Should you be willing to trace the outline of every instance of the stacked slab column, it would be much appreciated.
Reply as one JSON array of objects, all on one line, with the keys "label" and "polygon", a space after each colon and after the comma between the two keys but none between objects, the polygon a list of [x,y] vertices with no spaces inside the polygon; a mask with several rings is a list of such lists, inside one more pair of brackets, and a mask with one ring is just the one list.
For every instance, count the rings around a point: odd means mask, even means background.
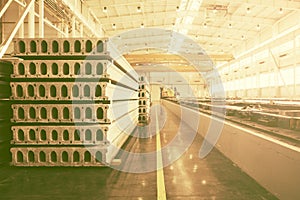
[{"label": "stacked slab column", "polygon": [[11,93],[10,92],[9,81],[10,83],[10,76],[12,69],[12,65],[8,62],[1,61],[0,64],[0,153],[1,151],[0,158],[0,162],[1,166],[2,164],[6,165],[9,163],[10,159],[9,150],[11,137],[10,124],[10,119],[11,115],[10,108],[10,103],[9,98]]},{"label": "stacked slab column", "polygon": [[[18,166],[103,166],[111,163],[117,153],[117,147],[113,151],[110,146],[115,145],[120,140],[124,142],[124,138],[123,129],[115,129],[117,123],[125,117],[137,120],[138,110],[138,84],[134,77],[126,74],[125,68],[115,66],[115,61],[110,58],[106,48],[107,40],[77,39],[45,40],[32,39],[16,39],[15,44],[15,50],[14,55],[25,59],[14,63],[11,86],[11,95],[13,115],[12,120],[13,145],[11,149],[12,157],[12,164]],[[133,130],[133,125],[125,130],[129,132]]]},{"label": "stacked slab column", "polygon": [[142,76],[138,79],[140,80],[139,85],[139,120],[139,124],[144,125],[148,124],[150,119],[149,115],[150,111],[150,95],[149,86],[147,82],[143,76]]}]

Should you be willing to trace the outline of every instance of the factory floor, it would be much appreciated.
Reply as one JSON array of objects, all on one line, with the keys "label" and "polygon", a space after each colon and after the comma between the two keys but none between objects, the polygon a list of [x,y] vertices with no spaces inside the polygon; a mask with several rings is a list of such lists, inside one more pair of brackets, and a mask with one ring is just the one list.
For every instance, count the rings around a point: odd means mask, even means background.
[{"label": "factory floor", "polygon": [[[46,168],[0,167],[0,199],[28,199],[32,200],[51,199],[66,199],[99,200],[106,199],[143,200],[164,199],[183,200],[189,199],[202,200],[200,199],[242,200],[277,199],[246,174],[240,170],[237,166],[221,154],[218,150],[214,149],[208,156],[203,159],[199,159],[198,155],[203,139],[198,133],[191,145],[183,155],[177,160],[169,164],[161,170],[156,171],[151,171],[152,167],[158,165],[160,156],[147,158],[142,163],[138,163],[135,156],[127,156],[126,151],[139,154],[148,152],[152,152],[160,145],[162,148],[169,144],[177,133],[177,129],[179,125],[179,119],[168,110],[164,110],[163,114],[160,113],[152,115],[150,126],[136,128],[136,135],[143,136],[146,138],[136,137],[131,137],[124,146],[124,151],[119,153],[118,158],[122,159],[122,163],[115,168],[120,168],[124,171],[131,171],[145,169],[145,173],[133,173],[125,172],[107,167],[99,168]],[[164,120],[160,118],[167,119],[162,129],[157,131],[154,126],[161,125]],[[189,127],[180,127],[187,133],[191,131]],[[156,137],[158,131],[160,134],[159,143]],[[158,116],[158,120],[154,119]],[[150,135],[153,137],[146,137]],[[162,157],[166,156],[164,153]]]}]

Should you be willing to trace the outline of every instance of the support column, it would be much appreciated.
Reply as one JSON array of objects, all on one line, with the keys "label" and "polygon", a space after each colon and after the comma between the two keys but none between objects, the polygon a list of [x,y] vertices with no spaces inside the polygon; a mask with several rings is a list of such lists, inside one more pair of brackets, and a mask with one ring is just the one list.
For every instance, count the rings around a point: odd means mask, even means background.
[{"label": "support column", "polygon": [[[36,4],[32,4],[32,5],[29,11],[28,16],[28,38],[34,38],[35,36],[35,7],[34,5]],[[30,2],[29,0],[28,3]]]},{"label": "support column", "polygon": [[254,68],[257,68],[258,70],[256,70],[255,76],[256,82],[257,98],[261,98],[262,96],[262,91],[260,79],[260,70],[259,66],[258,69],[257,66],[257,65],[254,60],[254,55],[251,55],[252,63],[252,65],[250,65]]},{"label": "support column", "polygon": [[75,38],[76,36],[76,20],[74,15],[72,18],[72,23],[71,27],[72,31],[72,37]]},{"label": "support column", "polygon": [[5,40],[1,49],[0,50],[0,57],[1,59],[7,50],[12,40],[15,36],[18,31],[18,28],[19,30],[21,24],[23,23],[25,18],[29,12],[30,8],[34,5],[34,0],[31,0],[27,6],[21,17],[18,19],[16,24],[13,29],[9,35],[9,37]]},{"label": "support column", "polygon": [[[24,38],[24,23],[22,22],[19,28],[18,33],[18,37],[20,38]],[[19,17],[21,17],[23,12],[24,12],[24,7],[20,6],[18,6],[18,12],[19,10],[18,14],[19,12]]]},{"label": "support column", "polygon": [[292,52],[293,51],[292,55],[294,55],[293,58],[294,63],[293,64],[294,80],[293,86],[293,90],[292,99],[296,98],[297,100],[297,76],[296,72],[297,64],[297,59],[296,54],[297,56],[296,51],[297,53],[296,38],[296,34],[294,31],[293,36],[293,48]]},{"label": "support column", "polygon": [[[2,23],[2,19],[0,19],[0,31],[1,29],[0,34],[0,43],[1,45],[3,41],[2,37],[3,39],[3,34]],[[3,3],[1,0],[0,2],[0,6],[1,8]]]},{"label": "support column", "polygon": [[[273,71],[275,79],[276,96],[277,97],[282,97],[281,94],[280,85],[280,81],[281,79],[279,77],[280,75],[277,70],[273,69]],[[270,53],[269,54],[268,60],[269,59],[271,60],[272,59]]]},{"label": "support column", "polygon": [[80,37],[83,37],[83,24],[81,22],[80,27]]},{"label": "support column", "polygon": [[[63,29],[62,32],[58,31],[57,32],[57,38],[61,38],[62,36]],[[60,24],[54,24],[54,25],[57,30],[61,30]]]},{"label": "support column", "polygon": [[68,24],[65,24],[65,37],[69,37],[69,29]]},{"label": "support column", "polygon": [[39,0],[39,36],[40,38],[44,38],[44,0]]},{"label": "support column", "polygon": [[[243,68],[245,69],[242,69],[240,66],[240,70],[242,70],[245,72],[243,74],[241,71],[241,77],[243,78],[241,78],[243,82],[244,86],[245,85],[248,83],[246,81],[248,80],[246,78],[248,77],[247,74],[248,76],[247,69]],[[243,98],[247,98],[248,94],[249,87],[248,89],[248,86],[245,90],[244,88],[243,97]]]}]

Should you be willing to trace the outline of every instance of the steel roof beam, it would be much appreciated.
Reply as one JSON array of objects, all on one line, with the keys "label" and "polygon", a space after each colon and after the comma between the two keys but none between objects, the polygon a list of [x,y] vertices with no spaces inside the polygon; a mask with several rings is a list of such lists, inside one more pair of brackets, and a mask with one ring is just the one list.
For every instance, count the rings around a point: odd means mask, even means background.
[{"label": "steel roof beam", "polygon": [[[238,15],[230,14],[228,14],[224,17],[219,17],[217,16],[212,19],[216,20],[220,20],[222,21],[229,20],[232,22],[243,23],[258,24],[273,25],[276,21],[276,20],[258,17],[250,17]],[[201,12],[197,12],[191,11],[192,12],[181,11],[181,14],[179,14],[175,11],[168,11],[164,12],[145,12],[144,19],[143,18],[144,21],[149,20],[153,20],[153,17],[158,18],[170,19],[174,19],[178,17],[183,17],[187,14],[191,14],[196,16],[196,20],[199,19],[205,21],[206,19],[205,15],[200,15]],[[107,24],[111,26],[112,23],[127,23],[128,21],[135,22],[139,22],[142,20],[139,18],[140,14],[129,14],[127,15],[113,16],[109,16],[109,18],[100,18],[102,19],[102,23],[103,25],[107,25]],[[97,17],[103,17],[101,16],[97,15],[99,16]]]},{"label": "steel roof beam", "polygon": [[234,3],[250,5],[266,7],[271,7],[281,9],[279,8],[290,10],[300,10],[300,2],[298,1],[279,0],[273,0],[271,4],[270,1],[258,0],[224,0],[224,3]]}]

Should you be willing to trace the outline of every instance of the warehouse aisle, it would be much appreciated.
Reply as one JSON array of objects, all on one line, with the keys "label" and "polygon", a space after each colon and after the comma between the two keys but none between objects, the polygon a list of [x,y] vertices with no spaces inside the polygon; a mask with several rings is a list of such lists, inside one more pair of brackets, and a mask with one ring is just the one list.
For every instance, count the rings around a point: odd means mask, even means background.
[{"label": "warehouse aisle", "polygon": [[[0,189],[1,199],[89,199],[122,199],[150,200],[157,199],[157,172],[137,174],[122,172],[109,168],[31,168],[1,167],[0,172]],[[198,152],[203,140],[198,134],[191,147],[184,153],[182,157],[172,164],[163,169],[166,194],[167,199],[212,199],[239,200],[243,199],[247,200],[260,199],[277,199],[269,193],[244,173],[239,170],[235,165],[216,150],[213,150],[205,159],[201,160],[198,157]],[[156,144],[156,136],[150,138],[139,138],[133,137],[125,144],[124,149],[131,152],[148,152],[153,151]],[[170,111],[166,111],[167,121],[160,133],[161,145],[164,146],[168,144],[174,136],[180,120]],[[122,163],[135,168],[134,158],[124,156],[121,152],[119,156],[124,159]],[[144,166],[156,164],[156,160],[145,160]],[[148,128],[154,124],[155,120],[152,115],[151,123]],[[190,130],[189,127],[183,127],[187,134]],[[143,133],[140,128],[135,130],[140,134]],[[147,136],[149,132],[144,132]]]},{"label": "warehouse aisle", "polygon": [[[244,200],[263,199],[277,199],[246,174],[241,171],[237,166],[215,149],[204,159],[200,160],[198,156],[203,139],[198,133],[194,140],[194,141],[186,152],[178,160],[168,167],[164,168],[166,190],[167,192],[167,199],[177,200],[190,199],[206,199],[239,200],[246,199]],[[161,134],[165,144],[168,144],[172,139],[176,133],[172,127],[177,127],[180,119],[171,112],[167,110],[168,120],[164,128],[161,132]],[[189,127],[184,125],[181,130],[182,130],[187,134],[192,130]]]}]

